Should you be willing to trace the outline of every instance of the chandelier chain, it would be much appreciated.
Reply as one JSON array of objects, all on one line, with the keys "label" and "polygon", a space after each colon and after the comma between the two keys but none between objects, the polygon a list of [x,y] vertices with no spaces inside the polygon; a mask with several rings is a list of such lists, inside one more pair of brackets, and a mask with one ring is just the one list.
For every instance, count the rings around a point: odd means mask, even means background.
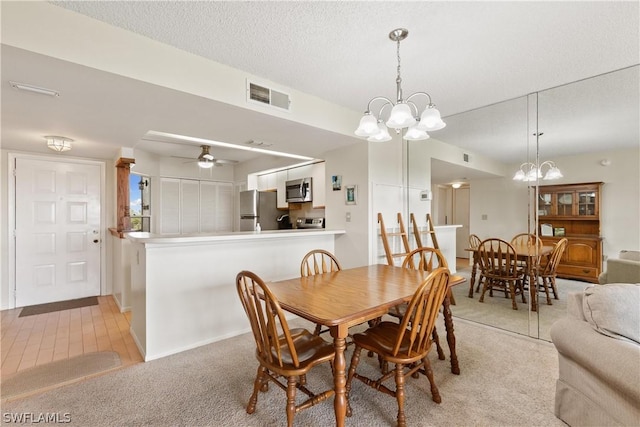
[{"label": "chandelier chain", "polygon": [[397,63],[398,61],[397,70],[397,77],[396,81],[397,85],[397,102],[402,102],[402,97],[403,97],[401,85],[402,80],[401,77],[401,67],[400,46],[400,39],[398,39],[397,42]]}]

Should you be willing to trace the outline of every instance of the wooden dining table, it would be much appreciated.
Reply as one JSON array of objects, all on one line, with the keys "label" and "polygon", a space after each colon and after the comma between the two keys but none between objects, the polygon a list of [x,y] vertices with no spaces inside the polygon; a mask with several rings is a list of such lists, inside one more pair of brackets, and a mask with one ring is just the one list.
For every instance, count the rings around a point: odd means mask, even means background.
[{"label": "wooden dining table", "polygon": [[[529,278],[529,286],[532,311],[537,311],[537,279],[535,274],[539,259],[544,256],[548,256],[553,250],[555,246],[544,246],[538,247],[530,245],[523,244],[519,245],[512,245],[515,249],[517,258],[525,262],[525,271]],[[473,292],[478,264],[477,256],[478,248],[466,248],[465,250],[473,253],[473,261],[472,272],[470,281],[468,297],[473,299]]]},{"label": "wooden dining table", "polygon": [[[267,284],[277,298],[282,308],[314,323],[326,326],[330,329],[335,349],[334,368],[334,407],[337,426],[344,426],[347,408],[346,383],[346,364],[345,351],[348,328],[381,317],[392,307],[410,300],[419,284],[428,276],[429,272],[379,264],[371,265],[310,276],[272,282]],[[446,296],[443,306],[443,314],[451,356],[451,369],[454,374],[460,373],[455,347],[455,337],[451,315],[449,298]],[[451,275],[449,286],[465,282],[465,277]]]}]

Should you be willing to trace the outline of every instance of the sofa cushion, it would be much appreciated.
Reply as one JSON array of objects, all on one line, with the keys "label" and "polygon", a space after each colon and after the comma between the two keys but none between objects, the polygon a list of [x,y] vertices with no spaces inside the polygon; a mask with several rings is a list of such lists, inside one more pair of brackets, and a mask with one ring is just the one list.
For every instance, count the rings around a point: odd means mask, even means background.
[{"label": "sofa cushion", "polygon": [[640,284],[618,284],[596,285],[585,288],[583,303],[584,316],[591,325],[600,333],[615,338],[633,341],[640,344]]}]

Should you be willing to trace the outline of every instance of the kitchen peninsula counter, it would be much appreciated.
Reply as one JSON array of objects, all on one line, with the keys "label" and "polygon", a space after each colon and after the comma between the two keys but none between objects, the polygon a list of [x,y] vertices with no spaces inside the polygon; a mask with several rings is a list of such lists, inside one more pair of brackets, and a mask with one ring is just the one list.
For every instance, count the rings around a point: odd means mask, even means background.
[{"label": "kitchen peninsula counter", "polygon": [[251,270],[267,282],[299,276],[302,257],[311,249],[322,249],[335,252],[335,240],[344,234],[345,230],[313,229],[268,230],[267,231],[177,235],[162,235],[139,232],[126,233],[126,237],[131,243],[131,333],[146,362],[155,359],[241,334],[249,331],[249,325],[236,291],[235,276],[242,270]]}]

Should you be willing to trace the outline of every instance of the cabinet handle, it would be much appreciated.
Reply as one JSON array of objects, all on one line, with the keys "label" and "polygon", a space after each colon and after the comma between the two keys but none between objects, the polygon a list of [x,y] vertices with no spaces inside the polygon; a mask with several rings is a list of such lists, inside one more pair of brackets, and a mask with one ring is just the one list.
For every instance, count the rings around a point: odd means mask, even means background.
[{"label": "cabinet handle", "polygon": [[583,269],[583,272],[586,274],[590,272],[590,270]]}]

